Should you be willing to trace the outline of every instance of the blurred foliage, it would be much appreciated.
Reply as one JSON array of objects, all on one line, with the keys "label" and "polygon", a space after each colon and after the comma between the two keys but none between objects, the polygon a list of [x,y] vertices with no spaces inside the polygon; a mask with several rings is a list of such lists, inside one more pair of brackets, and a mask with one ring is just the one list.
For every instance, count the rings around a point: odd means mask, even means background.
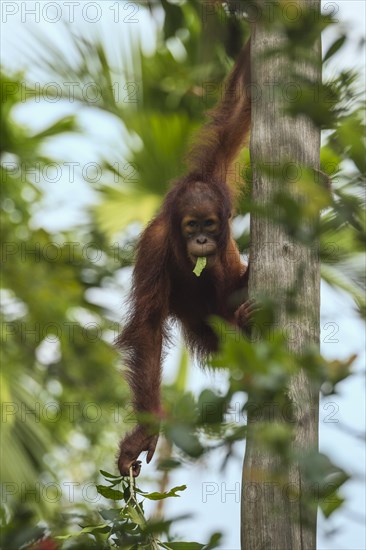
[{"label": "blurred foliage", "polygon": [[[70,112],[37,132],[18,122],[15,112],[40,92],[23,74],[11,75],[2,69],[1,124],[2,230],[2,321],[3,365],[1,374],[3,495],[2,536],[6,548],[28,547],[37,550],[55,550],[54,533],[65,535],[65,548],[116,547],[144,547],[156,533],[167,533],[177,518],[148,524],[140,513],[141,503],[127,503],[131,495],[128,484],[111,474],[105,476],[111,487],[98,486],[99,494],[125,504],[97,512],[84,498],[45,498],[41,491],[44,484],[66,480],[101,482],[97,466],[109,456],[108,469],[113,467],[115,449],[128,392],[120,380],[119,357],[111,344],[118,328],[112,311],[93,300],[93,290],[122,290],[118,277],[133,262],[134,224],[145,224],[157,210],[171,180],[184,172],[184,153],[206,112],[221,94],[221,83],[248,34],[247,23],[226,8],[210,2],[142,2],[141,6],[156,23],[157,41],[154,53],[143,56],[139,37],[124,26],[124,44],[117,65],[103,41],[108,37],[86,38],[64,26],[64,38],[73,54],[39,34],[25,54],[44,81],[57,81]],[[201,457],[219,447],[225,449],[224,465],[235,453],[235,442],[246,437],[246,416],[253,407],[264,421],[258,428],[257,438],[285,459],[284,464],[300,459],[289,452],[293,428],[266,422],[277,409],[293,414],[283,392],[296,369],[304,368],[326,395],[338,392],[339,383],[350,375],[354,359],[328,361],[311,349],[295,360],[285,349],[283,335],[272,333],[270,338],[249,342],[215,319],[214,325],[223,339],[222,353],[212,361],[212,369],[228,369],[228,388],[220,393],[205,388],[197,397],[186,390],[188,360],[183,352],[175,382],[164,389],[166,416],[163,429],[174,453],[161,458],[158,469],[162,474],[180,466],[183,459]],[[365,228],[364,204],[365,158],[363,108],[356,74],[345,70],[321,86],[314,102],[314,89],[299,75],[293,75],[303,92],[299,101],[290,103],[291,116],[307,115],[327,133],[321,152],[321,175],[301,169],[301,178],[290,180],[307,201],[295,202],[279,183],[272,220],[283,225],[294,245],[318,240],[324,280],[354,296],[360,315],[366,316],[364,260]],[[118,130],[125,153],[117,146],[107,154],[98,150],[102,179],[91,184],[99,199],[82,220],[61,231],[53,232],[33,223],[37,208],[47,192],[40,182],[43,169],[59,159],[45,153],[50,140],[62,136],[83,137],[80,113],[100,113]],[[348,476],[323,455],[300,457],[310,485],[318,490],[308,498],[319,504],[327,517],[343,503],[339,489]],[[309,12],[302,21],[287,21],[286,32],[289,39],[284,54],[292,56],[301,54],[319,30],[335,23],[326,15],[310,25],[314,14]],[[246,187],[238,206],[239,216],[261,211],[250,200],[250,158],[246,150],[239,162],[238,176],[245,173]],[[342,32],[324,55],[325,64],[334,57],[349,38]],[[243,400],[239,421],[230,408],[239,392]],[[236,236],[242,252],[247,252],[249,237],[247,230]],[[91,82],[98,88],[97,102],[81,92]],[[309,232],[307,222],[320,208],[323,212],[319,223]],[[179,549],[203,548],[199,543],[180,543]],[[66,82],[76,82],[71,103]],[[205,548],[213,548],[220,540],[216,533]],[[278,179],[283,181],[283,167],[278,167]],[[137,491],[138,498],[147,499],[148,494]],[[162,548],[179,548],[173,541]],[[79,534],[69,542],[70,533]],[[121,491],[113,488],[121,482]]]},{"label": "blurred foliage", "polygon": [[[164,548],[168,550],[178,549],[183,550],[199,550],[204,549],[209,550],[216,547],[220,541],[221,537],[220,533],[214,533],[207,544],[201,544],[194,542],[173,542],[173,538],[169,534],[171,526],[181,519],[186,519],[186,516],[178,517],[169,520],[153,519],[147,520],[144,511],[144,500],[156,501],[180,497],[179,493],[187,489],[185,485],[173,488],[163,493],[156,492],[148,493],[138,488],[132,478],[128,481],[124,478],[119,477],[107,472],[101,471],[108,485],[97,485],[97,492],[105,498],[113,501],[115,507],[100,510],[99,514],[102,522],[98,525],[87,525],[75,534],[63,535],[55,537],[59,540],[75,539],[69,548],[80,548],[80,544],[93,548],[107,547],[120,548],[130,548],[153,549]],[[165,542],[160,539],[162,535],[168,538]],[[82,522],[87,524],[89,518],[85,517]],[[85,538],[85,543],[79,541]]]},{"label": "blurred foliage", "polygon": [[[32,223],[34,207],[43,195],[36,178],[26,177],[30,172],[39,173],[54,160],[43,155],[42,146],[49,137],[77,131],[76,121],[67,115],[37,134],[32,134],[31,130],[16,123],[12,116],[14,109],[21,101],[20,95],[12,92],[20,88],[21,75],[15,80],[2,75],[2,164],[1,168],[2,242],[2,360],[1,383],[2,418],[2,473],[3,491],[2,500],[9,508],[26,499],[27,490],[35,494],[30,500],[38,512],[47,515],[56,512],[51,500],[40,497],[39,477],[42,471],[48,481],[57,479],[62,470],[64,449],[69,447],[68,459],[71,463],[62,474],[68,478],[74,468],[82,478],[97,459],[93,449],[105,440],[105,432],[113,426],[112,407],[126,399],[128,393],[119,382],[117,354],[104,335],[110,328],[103,309],[90,302],[86,296],[89,289],[101,286],[104,279],[110,276],[114,267],[111,259],[96,263],[93,259],[99,255],[98,242],[103,242],[103,236],[93,228],[72,229],[63,233],[52,234],[43,228],[35,228]],[[83,250],[92,234],[96,236],[86,255]],[[83,437],[84,444],[73,451],[73,441]],[[72,466],[73,452],[79,456],[78,466]],[[95,430],[95,415],[101,415],[98,421],[99,431]]]}]

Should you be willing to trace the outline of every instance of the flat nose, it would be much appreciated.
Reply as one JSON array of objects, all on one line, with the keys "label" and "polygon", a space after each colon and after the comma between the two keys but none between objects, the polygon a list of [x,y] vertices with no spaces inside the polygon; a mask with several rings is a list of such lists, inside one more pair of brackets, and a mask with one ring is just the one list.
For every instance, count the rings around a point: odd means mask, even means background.
[{"label": "flat nose", "polygon": [[201,237],[197,237],[196,242],[198,244],[203,245],[207,243],[207,238],[203,236],[199,236]]}]

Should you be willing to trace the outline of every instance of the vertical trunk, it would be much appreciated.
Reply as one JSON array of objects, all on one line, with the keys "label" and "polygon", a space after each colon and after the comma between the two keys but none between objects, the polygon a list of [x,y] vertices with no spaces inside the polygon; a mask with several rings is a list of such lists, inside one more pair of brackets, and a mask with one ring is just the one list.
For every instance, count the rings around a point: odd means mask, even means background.
[{"label": "vertical trunk", "polygon": [[[273,213],[272,193],[280,186],[292,194],[291,183],[284,178],[280,180],[273,174],[274,170],[262,170],[263,165],[277,168],[290,162],[317,170],[319,166],[320,132],[305,116],[291,118],[283,113],[283,108],[293,91],[290,77],[291,61],[281,54],[267,56],[262,53],[278,50],[284,43],[285,38],[274,25],[267,27],[259,20],[252,28],[251,47],[253,94],[251,144],[251,160],[253,167],[253,201]],[[316,548],[316,509],[307,506],[303,498],[306,492],[305,481],[297,464],[284,468],[281,457],[263,449],[252,434],[258,420],[248,414],[248,434],[243,472],[241,537],[243,550],[308,550]],[[320,278],[318,257],[308,246],[296,242],[294,247],[284,229],[264,217],[253,215],[251,222],[251,256],[250,296],[267,295],[276,302],[276,326],[285,331],[288,338],[288,349],[296,355],[310,344],[319,345]],[[305,452],[318,448],[318,392],[304,372],[299,372],[292,380],[286,397],[294,407],[294,418],[291,424],[294,428],[293,449]],[[314,46],[312,64],[303,59],[296,59],[296,70],[316,84],[321,80],[320,36]],[[295,303],[299,312],[296,319],[285,310],[285,291],[296,288]],[[304,4],[320,11],[320,0],[309,0]],[[286,416],[279,411],[275,421],[286,423]]]}]

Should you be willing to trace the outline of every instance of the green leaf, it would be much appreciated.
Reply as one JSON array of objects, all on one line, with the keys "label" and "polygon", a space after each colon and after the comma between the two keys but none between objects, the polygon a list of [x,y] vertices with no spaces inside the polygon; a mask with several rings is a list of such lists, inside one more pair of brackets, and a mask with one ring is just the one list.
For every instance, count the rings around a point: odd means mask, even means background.
[{"label": "green leaf", "polygon": [[193,273],[198,277],[199,277],[206,266],[207,262],[207,258],[205,257],[198,257],[196,263]]},{"label": "green leaf", "polygon": [[183,491],[188,487],[185,485],[181,485],[183,486],[178,486],[171,489],[170,491],[162,493],[156,492],[149,493],[145,493],[141,492],[140,494],[145,498],[149,499],[150,500],[160,500],[171,497],[178,497],[181,495],[175,494],[179,491]]},{"label": "green leaf", "polygon": [[110,527],[105,524],[101,524],[97,526],[88,526],[82,529],[79,532],[66,535],[55,536],[56,539],[61,540],[67,540],[67,539],[79,536],[83,534],[108,533],[110,531]]},{"label": "green leaf", "polygon": [[160,460],[157,466],[157,469],[161,471],[169,471],[178,467],[182,466],[182,464],[179,460],[171,458],[167,458],[167,459]]},{"label": "green leaf", "polygon": [[205,550],[210,550],[218,546],[222,538],[222,533],[218,532],[211,534],[210,540],[206,546],[205,545]]},{"label": "green leaf", "polygon": [[68,116],[59,120],[33,137],[39,140],[42,140],[49,137],[58,136],[63,133],[75,132],[77,128],[76,123],[76,118],[73,116]]},{"label": "green leaf", "polygon": [[121,509],[117,509],[114,508],[110,509],[103,509],[99,511],[99,513],[104,520],[112,522],[116,522],[116,521],[120,520],[121,516],[120,511],[121,513]]},{"label": "green leaf", "polygon": [[204,424],[221,423],[223,420],[223,415],[225,411],[225,397],[219,396],[209,389],[204,389],[201,393],[198,399],[198,407],[200,414],[199,422]]},{"label": "green leaf", "polygon": [[323,501],[320,502],[320,507],[325,517],[327,518],[344,503],[345,499],[337,494],[338,493],[333,493],[333,494]]},{"label": "green leaf", "polygon": [[128,513],[132,521],[136,524],[140,526],[144,526],[146,524],[146,520],[144,516],[137,509],[130,505],[128,505]]},{"label": "green leaf", "polygon": [[343,45],[346,39],[346,38],[345,34],[339,38],[333,42],[333,43],[329,48],[326,53],[323,60],[323,64],[325,62],[335,54]]},{"label": "green leaf", "polygon": [[113,474],[111,474],[103,470],[100,470],[100,472],[105,478],[112,479],[120,479],[121,477],[122,476],[117,476]]},{"label": "green leaf", "polygon": [[201,456],[204,450],[198,438],[192,431],[192,426],[188,425],[173,425],[168,427],[166,433],[167,438],[172,440],[177,446],[187,454],[192,457],[197,457]]},{"label": "green leaf", "polygon": [[112,489],[111,487],[107,487],[102,485],[97,485],[96,488],[97,488],[97,492],[103,496],[103,497],[114,500],[119,500],[123,499],[123,493],[119,490]]}]

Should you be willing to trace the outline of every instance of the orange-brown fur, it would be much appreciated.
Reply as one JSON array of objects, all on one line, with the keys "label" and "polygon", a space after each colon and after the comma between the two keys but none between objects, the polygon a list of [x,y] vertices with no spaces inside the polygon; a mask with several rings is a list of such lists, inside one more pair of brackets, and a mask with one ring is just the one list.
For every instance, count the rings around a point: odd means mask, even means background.
[{"label": "orange-brown fur", "polygon": [[[161,364],[162,345],[166,335],[166,322],[169,317],[175,318],[181,323],[186,341],[190,349],[201,357],[217,350],[218,340],[207,321],[209,315],[218,315],[230,322],[244,325],[248,308],[247,304],[235,308],[229,297],[247,286],[247,275],[236,245],[231,235],[230,222],[235,194],[227,182],[228,171],[239,150],[243,145],[250,127],[250,98],[247,92],[250,81],[249,43],[241,53],[227,81],[222,98],[218,105],[210,114],[210,120],[202,129],[195,144],[187,157],[188,175],[176,181],[166,196],[160,211],[143,232],[138,247],[130,303],[129,317],[118,339],[118,345],[124,352],[127,379],[132,391],[134,407],[137,413],[153,413],[158,419],[161,415],[160,398]],[[205,204],[209,204],[207,215],[220,220],[220,232],[213,239],[217,250],[213,267],[204,270],[199,278],[192,273],[193,267],[187,256],[187,246],[182,235],[181,222],[187,209],[189,214],[199,209],[201,195],[205,197]],[[127,475],[132,464],[134,476],[139,474],[141,464],[136,460],[142,451],[148,451],[147,461],[151,461],[155,448],[158,434],[139,424],[134,431],[126,436],[121,443],[118,465],[122,475]]]}]

